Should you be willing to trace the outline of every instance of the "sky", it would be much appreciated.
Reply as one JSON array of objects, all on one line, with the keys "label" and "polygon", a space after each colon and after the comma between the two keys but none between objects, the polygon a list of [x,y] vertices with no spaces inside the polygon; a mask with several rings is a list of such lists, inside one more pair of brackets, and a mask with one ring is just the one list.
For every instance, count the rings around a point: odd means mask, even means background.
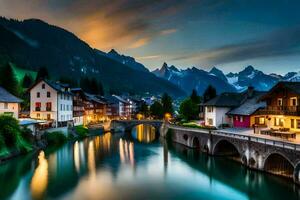
[{"label": "sky", "polygon": [[252,65],[256,68],[267,73],[275,73],[284,74],[289,71],[300,71],[300,0],[294,0],[172,0],[70,0],[0,0],[0,15],[10,18],[20,19],[37,18],[66,29],[72,32],[91,46],[106,52],[113,48],[123,54],[132,56],[151,70],[162,66],[163,61],[182,69],[193,66],[203,69],[208,70],[215,66],[226,72],[234,72],[239,71],[248,65]]}]

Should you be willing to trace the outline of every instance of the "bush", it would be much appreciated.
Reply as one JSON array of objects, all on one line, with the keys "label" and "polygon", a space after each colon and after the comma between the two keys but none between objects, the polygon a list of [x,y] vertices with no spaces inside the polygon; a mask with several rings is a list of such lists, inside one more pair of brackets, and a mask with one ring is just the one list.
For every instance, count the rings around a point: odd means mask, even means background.
[{"label": "bush", "polygon": [[14,118],[10,116],[5,115],[1,115],[0,118],[0,134],[3,138],[5,142],[5,143],[8,147],[12,147],[17,144],[16,143],[18,135],[20,136],[21,132],[20,127],[17,120]]},{"label": "bush", "polygon": [[78,137],[82,138],[87,137],[88,133],[88,129],[82,126],[76,126],[75,129],[78,136]]},{"label": "bush", "polygon": [[54,146],[59,146],[63,144],[67,141],[67,137],[61,132],[59,131],[55,131],[57,132],[52,132],[48,133],[50,132],[45,133],[44,138],[45,136],[45,139],[49,145]]},{"label": "bush", "polygon": [[21,135],[23,139],[27,142],[32,143],[34,140],[34,135],[33,137],[32,132],[29,128],[25,127],[22,129],[21,130]]}]

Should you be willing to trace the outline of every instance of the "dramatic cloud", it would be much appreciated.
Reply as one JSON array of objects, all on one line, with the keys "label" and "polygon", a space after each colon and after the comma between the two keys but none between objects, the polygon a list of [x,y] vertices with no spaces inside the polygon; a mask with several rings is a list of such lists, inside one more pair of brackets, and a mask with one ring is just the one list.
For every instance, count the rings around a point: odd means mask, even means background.
[{"label": "dramatic cloud", "polygon": [[191,59],[198,60],[198,62],[212,65],[228,63],[241,61],[253,59],[257,58],[270,57],[283,56],[296,54],[300,53],[300,26],[296,26],[298,27],[288,28],[273,32],[260,38],[253,39],[246,41],[238,43],[223,46],[215,48],[202,52],[184,55],[173,58],[173,60],[182,60]]}]

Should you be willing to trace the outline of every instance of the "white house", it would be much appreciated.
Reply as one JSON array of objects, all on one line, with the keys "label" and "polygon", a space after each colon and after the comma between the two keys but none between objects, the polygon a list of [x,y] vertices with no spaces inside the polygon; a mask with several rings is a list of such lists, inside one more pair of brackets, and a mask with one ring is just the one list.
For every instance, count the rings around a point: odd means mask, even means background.
[{"label": "white house", "polygon": [[22,100],[16,97],[4,89],[5,88],[0,87],[0,114],[10,115],[18,119],[19,112],[20,108],[20,104],[22,101]]},{"label": "white house", "polygon": [[29,87],[30,93],[30,117],[36,119],[41,119],[51,121],[53,127],[64,126],[68,125],[68,122],[73,122],[73,96],[68,85],[50,81],[48,80],[40,80],[35,83],[30,89]]},{"label": "white house", "polygon": [[219,127],[223,125],[227,125],[231,126],[232,124],[232,118],[226,115],[231,109],[235,107],[240,105],[245,96],[243,93],[223,93],[219,95],[203,104],[204,108],[204,112],[205,124],[207,126]]}]

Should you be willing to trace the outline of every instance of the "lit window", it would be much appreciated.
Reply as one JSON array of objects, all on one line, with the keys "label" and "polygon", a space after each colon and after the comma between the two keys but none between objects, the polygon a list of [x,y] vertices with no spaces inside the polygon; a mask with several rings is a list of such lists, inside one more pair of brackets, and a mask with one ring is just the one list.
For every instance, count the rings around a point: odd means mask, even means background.
[{"label": "lit window", "polygon": [[213,119],[212,118],[208,118],[208,125],[212,126],[213,124]]},{"label": "lit window", "polygon": [[207,112],[213,112],[213,107],[212,106],[208,106],[207,108]]},{"label": "lit window", "polygon": [[265,118],[263,117],[255,117],[255,124],[262,125],[266,124],[265,123]]},{"label": "lit window", "polygon": [[300,129],[300,120],[298,118],[297,121],[297,129]]},{"label": "lit window", "polygon": [[290,105],[293,106],[297,106],[298,102],[297,101],[297,97],[294,97],[290,98]]},{"label": "lit window", "polygon": [[277,100],[277,104],[278,106],[282,106],[283,105],[283,101],[282,98],[278,98]]},{"label": "lit window", "polygon": [[283,126],[284,120],[281,118],[275,118],[274,125],[277,126]]},{"label": "lit window", "polygon": [[295,128],[295,119],[291,119],[291,128]]},{"label": "lit window", "polygon": [[239,121],[242,122],[244,121],[243,116],[240,116],[240,117]]}]

